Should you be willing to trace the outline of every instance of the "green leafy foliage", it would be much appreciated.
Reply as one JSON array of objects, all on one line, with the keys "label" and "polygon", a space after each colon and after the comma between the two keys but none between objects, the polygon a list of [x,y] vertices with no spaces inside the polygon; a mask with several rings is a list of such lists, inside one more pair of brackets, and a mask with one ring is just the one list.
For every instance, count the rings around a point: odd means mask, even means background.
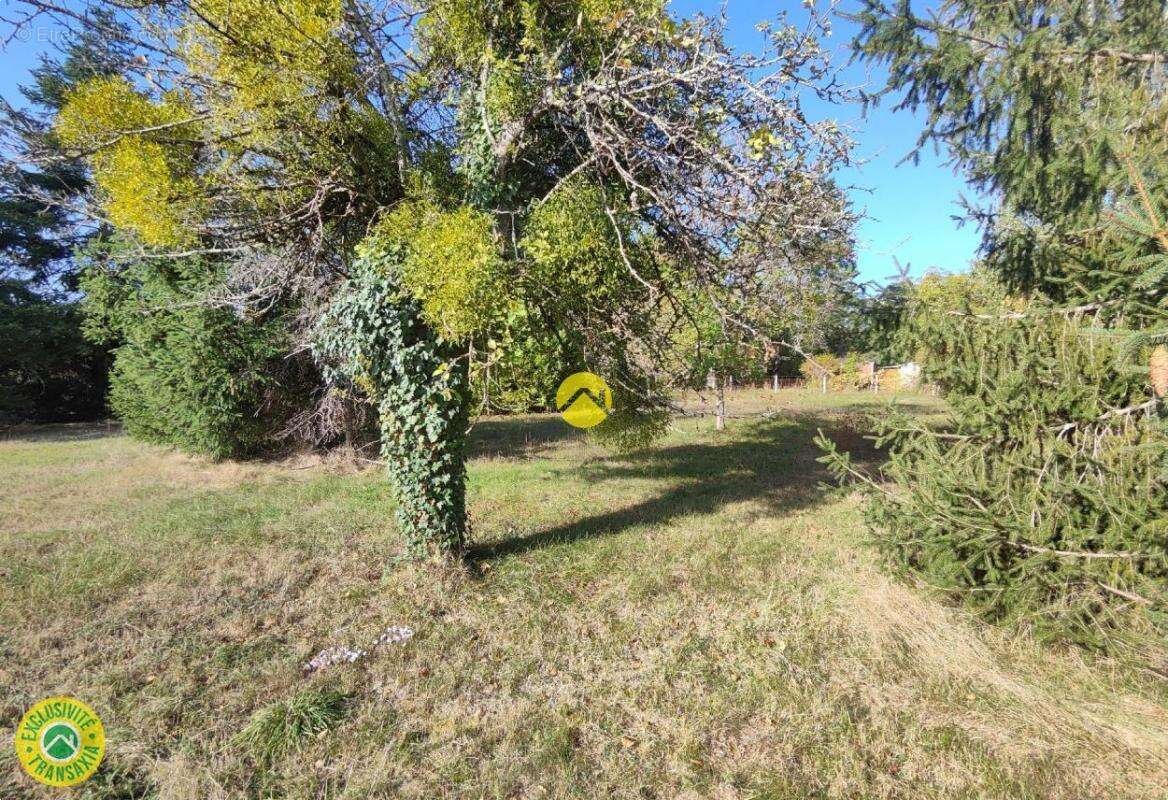
[{"label": "green leafy foliage", "polygon": [[[606,214],[606,202],[601,189],[582,180],[568,180],[530,212],[520,245],[525,256],[525,285],[543,307],[559,317],[590,313],[599,306],[628,304],[640,294],[621,258],[617,230]],[[652,254],[647,242],[630,242],[626,249],[634,263],[644,268],[652,262]],[[629,239],[630,220],[624,219],[621,228]]]},{"label": "green leafy foliage", "polygon": [[467,544],[464,446],[467,427],[466,366],[457,360],[454,345],[441,338],[427,322],[421,304],[399,284],[402,258],[409,255],[376,235],[359,247],[359,258],[348,281],[341,287],[316,331],[316,352],[331,381],[349,381],[360,387],[378,408],[383,456],[391,463],[390,478],[397,496],[397,520],[408,551],[413,556],[458,554]]},{"label": "green leafy foliage", "polygon": [[598,426],[590,430],[591,437],[600,444],[619,453],[625,453],[648,447],[664,437],[668,430],[671,414],[663,409],[646,409],[618,407]]},{"label": "green leafy foliage", "polygon": [[523,304],[513,304],[509,308],[499,330],[482,342],[484,353],[471,377],[471,395],[486,409],[515,412],[526,412],[552,409],[555,391],[565,374],[565,365],[584,365],[578,336],[571,331],[551,332]]},{"label": "green leafy foliage", "polygon": [[708,388],[724,387],[734,380],[745,383],[763,380],[774,366],[771,348],[760,346],[754,338],[723,324],[712,304],[699,296],[694,298],[693,325],[677,337],[673,354],[678,360],[687,377],[688,388],[699,391]]},{"label": "green leafy foliage", "polygon": [[844,326],[837,337],[845,347],[865,353],[879,365],[895,364],[915,360],[915,355],[899,335],[904,321],[905,312],[913,285],[910,280],[900,279],[879,288],[875,293],[868,295],[857,293],[854,306]]},{"label": "green leafy foliage", "polygon": [[420,304],[427,322],[449,341],[460,341],[491,326],[506,305],[507,295],[503,262],[494,243],[491,219],[485,214],[466,205],[448,211],[427,200],[403,202],[382,220],[370,236],[376,247],[395,254],[400,281]]},{"label": "green leafy foliage", "polygon": [[98,245],[90,249],[91,260],[82,280],[87,333],[95,340],[114,344],[109,404],[132,436],[218,457],[248,457],[271,447],[282,424],[303,401],[296,396],[305,390],[305,381],[287,359],[287,329],[277,317],[263,322],[244,318],[231,309],[199,303],[207,286],[216,280],[214,267],[199,262],[181,261],[161,266],[157,261],[110,262],[108,246]]},{"label": "green leafy foliage", "polygon": [[[612,35],[618,22],[626,15],[654,16],[661,13],[664,3],[660,0],[521,0],[517,2],[479,2],[471,0],[439,0],[429,5],[419,27],[420,38],[430,52],[439,58],[469,71],[476,70],[483,56],[494,57],[509,50],[517,51],[523,56],[509,70],[512,74],[522,69],[537,69],[542,65],[535,56],[551,53],[567,31],[578,31],[585,57],[594,55],[588,45]],[[507,88],[494,90],[502,96],[491,101],[506,109],[522,91],[518,78],[510,77],[503,80]]]}]

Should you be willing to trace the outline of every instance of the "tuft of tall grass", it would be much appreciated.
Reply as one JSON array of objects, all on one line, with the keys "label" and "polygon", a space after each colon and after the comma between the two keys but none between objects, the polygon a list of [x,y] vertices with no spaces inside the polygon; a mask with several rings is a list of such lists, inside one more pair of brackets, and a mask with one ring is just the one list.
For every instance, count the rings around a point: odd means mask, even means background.
[{"label": "tuft of tall grass", "polygon": [[258,710],[247,724],[234,738],[234,743],[246,751],[261,765],[268,766],[301,749],[310,738],[334,728],[343,718],[348,695],[334,690],[305,690],[290,698],[274,702]]}]

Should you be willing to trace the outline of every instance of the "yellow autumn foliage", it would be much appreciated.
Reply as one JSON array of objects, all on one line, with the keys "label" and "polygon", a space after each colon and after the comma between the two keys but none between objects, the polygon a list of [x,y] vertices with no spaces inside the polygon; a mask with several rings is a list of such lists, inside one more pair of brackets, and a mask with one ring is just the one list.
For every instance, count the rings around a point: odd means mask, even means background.
[{"label": "yellow autumn foliage", "polygon": [[494,59],[503,55],[507,48],[492,48],[489,42],[507,39],[500,31],[519,34],[519,49],[531,53],[553,49],[556,43],[548,40],[549,32],[574,25],[576,20],[602,36],[611,34],[622,19],[629,15],[666,21],[664,0],[515,0],[498,7],[485,4],[478,0],[430,0],[417,28],[419,41],[431,51],[466,68],[476,65],[484,57]]},{"label": "yellow autumn foliage", "polygon": [[110,222],[119,229],[132,231],[147,245],[161,247],[179,245],[188,239],[187,214],[192,208],[190,199],[195,183],[191,178],[175,175],[162,146],[152,141],[125,139],[93,156],[92,160],[95,181],[104,198],[104,207]]},{"label": "yellow autumn foliage", "polygon": [[[201,210],[214,187],[229,183],[258,206],[295,205],[299,188],[274,193],[257,153],[292,152],[303,162],[289,161],[309,173],[336,162],[335,114],[356,78],[352,51],[337,35],[343,16],[341,0],[199,0],[176,32],[178,49],[189,73],[205,75],[209,81],[191,89],[195,97],[166,96],[155,102],[121,77],[100,77],[81,84],[69,97],[56,122],[56,131],[66,145],[86,152],[105,212],[114,225],[137,236],[145,244],[162,247],[182,244],[194,235]],[[196,151],[196,141],[216,149]],[[197,151],[212,157],[196,161]],[[286,184],[299,187],[293,174]]]},{"label": "yellow autumn foliage", "polygon": [[[565,182],[530,213],[520,245],[525,257],[525,279],[542,292],[568,303],[602,306],[610,303],[627,293],[628,272],[619,255],[621,246],[611,221],[605,212],[606,204],[600,189],[582,178],[573,178]],[[629,239],[624,248],[631,259],[640,260],[646,255]]]},{"label": "yellow autumn foliage", "polygon": [[201,0],[189,17],[180,38],[183,57],[192,72],[206,74],[226,91],[204,98],[215,110],[214,119],[227,122],[250,141],[276,135],[278,120],[294,116],[306,122],[314,117],[333,89],[353,83],[355,72],[352,51],[336,35],[344,17],[340,0]]},{"label": "yellow autumn foliage", "polygon": [[122,76],[96,77],[82,83],[69,94],[55,124],[57,134],[67,146],[82,148],[96,148],[121,134],[136,135],[145,129],[176,125],[190,117],[190,111],[171,98],[157,104],[139,93]]},{"label": "yellow autumn foliage", "polygon": [[428,201],[419,200],[401,204],[381,221],[370,237],[380,248],[396,250],[401,282],[421,304],[424,317],[449,341],[459,341],[487,328],[503,310],[509,297],[504,261],[500,257],[494,241],[491,219],[487,214],[467,206],[445,210]]},{"label": "yellow autumn foliage", "polygon": [[139,93],[122,77],[97,77],[81,84],[68,96],[55,124],[55,131],[65,145],[85,151],[104,210],[113,226],[136,235],[144,244],[161,247],[180,245],[190,236],[190,221],[197,211],[193,197],[196,184],[188,151],[194,137],[190,111],[172,97],[156,103]]}]

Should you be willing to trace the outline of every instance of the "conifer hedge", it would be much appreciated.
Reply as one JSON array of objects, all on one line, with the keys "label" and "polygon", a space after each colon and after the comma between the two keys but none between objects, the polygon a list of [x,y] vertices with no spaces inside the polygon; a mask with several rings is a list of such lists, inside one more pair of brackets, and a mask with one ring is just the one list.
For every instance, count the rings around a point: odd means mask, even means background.
[{"label": "conifer hedge", "polygon": [[953,413],[947,426],[928,425],[895,413],[880,420],[876,439],[890,457],[879,475],[860,474],[826,438],[819,440],[836,475],[858,477],[870,499],[865,510],[877,543],[890,565],[954,596],[992,620],[1027,624],[1042,633],[1098,646],[1137,641],[1146,632],[1161,640],[1168,632],[1162,605],[1168,597],[1168,495],[1163,491],[1168,461],[1168,427],[1150,390],[1146,371],[1137,370],[1121,336],[1094,324],[1095,315],[1069,313],[1041,300],[1011,297],[989,274],[926,279],[915,291],[904,336],[913,340],[930,381],[941,387]]},{"label": "conifer hedge", "polygon": [[1048,0],[1010,5],[987,0],[944,0],[924,15],[905,2],[864,1],[854,46],[861,57],[888,66],[888,92],[900,95],[900,106],[925,112],[920,144],[940,144],[990,202],[969,212],[983,227],[984,274],[924,282],[913,295],[903,332],[923,360],[927,379],[941,387],[953,411],[950,427],[939,431],[893,417],[878,432],[891,458],[880,476],[857,474],[837,452],[826,457],[838,473],[859,475],[873,499],[868,512],[878,542],[893,564],[960,598],[991,618],[1024,621],[1047,633],[1096,645],[1130,644],[1143,649],[1165,643],[1168,593],[1168,426],[1149,368],[1152,353],[1168,340],[1168,62],[1168,21],[1161,4],[1120,0]]},{"label": "conifer hedge", "polygon": [[110,375],[109,406],[132,436],[221,459],[253,456],[285,444],[279,437],[289,419],[303,408],[315,385],[313,370],[303,359],[288,358],[290,335],[279,313],[262,318],[244,316],[231,307],[209,305],[204,295],[220,278],[217,266],[200,261],[142,261],[131,256],[117,243],[97,242],[83,256],[84,328],[90,340],[112,347],[113,363]]}]

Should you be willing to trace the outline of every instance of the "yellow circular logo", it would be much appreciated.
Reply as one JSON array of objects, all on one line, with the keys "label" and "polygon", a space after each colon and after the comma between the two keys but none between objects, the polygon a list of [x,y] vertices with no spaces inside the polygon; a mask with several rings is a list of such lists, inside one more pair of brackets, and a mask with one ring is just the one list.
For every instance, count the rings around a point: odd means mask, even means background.
[{"label": "yellow circular logo", "polygon": [[612,393],[603,379],[591,372],[578,372],[565,379],[558,388],[555,399],[556,407],[567,423],[579,428],[590,428],[602,423],[613,409]]},{"label": "yellow circular logo", "polygon": [[17,728],[15,742],[18,758],[28,774],[36,780],[47,785],[61,787],[74,786],[90,778],[98,768],[105,751],[104,729],[101,720],[90,706],[76,699],[68,697],[54,697],[39,702],[27,711]]}]

